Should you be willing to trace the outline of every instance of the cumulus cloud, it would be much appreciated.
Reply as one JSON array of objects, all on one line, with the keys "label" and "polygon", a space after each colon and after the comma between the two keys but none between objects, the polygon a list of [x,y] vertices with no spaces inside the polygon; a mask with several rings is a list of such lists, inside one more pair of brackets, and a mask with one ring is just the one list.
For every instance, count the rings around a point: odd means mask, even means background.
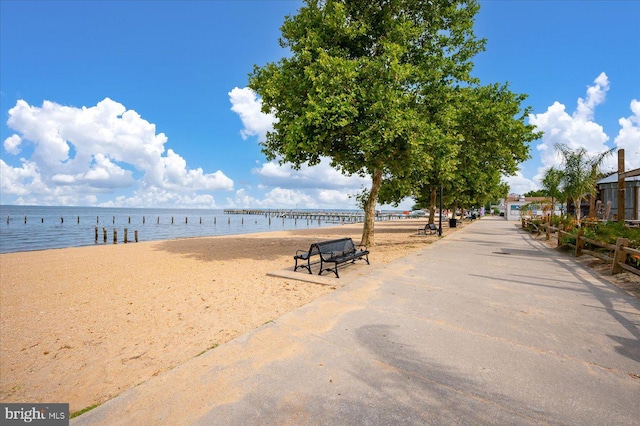
[{"label": "cumulus cloud", "polygon": [[361,177],[357,175],[347,176],[331,167],[329,158],[322,158],[320,163],[316,166],[310,167],[306,165],[302,165],[300,169],[296,170],[289,164],[280,165],[275,162],[270,162],[264,163],[259,167],[254,169],[253,173],[259,177],[261,185],[266,187],[306,188],[351,190],[355,192],[359,190],[363,187],[370,187],[372,180],[368,177]]},{"label": "cumulus cloud", "polygon": [[619,148],[625,149],[625,170],[640,168],[640,101],[633,99],[631,102],[630,107],[632,115],[626,118],[620,118],[619,121],[621,128],[615,140],[615,145]]},{"label": "cumulus cloud", "polygon": [[573,150],[583,147],[590,153],[595,154],[603,152],[609,149],[606,143],[609,139],[602,126],[593,121],[595,108],[603,102],[609,89],[609,82],[605,73],[601,73],[587,89],[586,99],[579,98],[575,112],[570,115],[566,110],[566,106],[556,101],[543,113],[529,115],[529,123],[535,125],[537,129],[544,132],[541,143],[536,147],[539,152],[542,164],[534,179],[540,181],[546,169],[553,166],[560,166],[562,158],[554,148],[554,144],[564,144]]},{"label": "cumulus cloud", "polygon": [[526,178],[520,170],[513,176],[504,176],[503,179],[509,186],[510,190],[509,191],[510,193],[519,194],[519,195],[524,194],[530,191],[539,189],[538,185],[532,179]]},{"label": "cumulus cloud", "polygon": [[234,198],[227,198],[227,205],[237,208],[285,208],[294,209],[298,208],[303,209],[352,209],[356,208],[356,201],[345,192],[334,190],[308,189],[299,189],[276,187],[269,190],[260,198],[256,198],[250,195],[243,189],[237,191]]},{"label": "cumulus cloud", "polygon": [[[273,207],[304,208],[356,208],[356,201],[351,197],[371,185],[371,177],[346,176],[332,167],[328,158],[323,158],[318,165],[311,167],[303,165],[297,170],[290,164],[279,164],[275,162],[261,163],[251,172],[259,178],[259,189],[267,191],[262,199],[257,199],[250,196],[243,190],[239,190],[234,198],[227,198],[227,204],[237,207],[258,207],[269,208]],[[232,110],[239,115],[243,126],[241,133],[242,137],[257,136],[259,141],[264,141],[268,131],[272,130],[275,118],[273,114],[264,114],[261,110],[262,104],[256,93],[248,88],[236,88],[229,93]]]},{"label": "cumulus cloud", "polygon": [[7,153],[17,155],[26,144],[33,144],[33,151],[30,158],[21,160],[21,167],[3,161],[0,182],[5,200],[10,195],[21,196],[28,192],[30,200],[38,204],[92,204],[96,202],[95,193],[111,193],[120,188],[135,189],[134,195],[128,199],[117,198],[110,204],[143,206],[171,205],[190,205],[195,202],[204,202],[202,206],[215,207],[214,199],[199,191],[233,190],[233,182],[221,172],[205,173],[201,168],[189,169],[184,159],[170,148],[165,152],[166,136],[162,133],[157,134],[155,125],[143,119],[138,113],[106,97],[95,106],[78,108],[45,101],[40,108],[20,99],[9,111],[7,126],[17,132],[4,140],[4,148]]},{"label": "cumulus cloud", "polygon": [[5,139],[4,143],[4,147],[7,152],[14,155],[18,155],[20,152],[20,145],[22,141],[22,140],[19,135],[15,134]]},{"label": "cumulus cloud", "polygon": [[257,136],[260,141],[266,140],[266,133],[272,129],[276,117],[272,114],[264,114],[261,110],[262,106],[262,102],[254,91],[247,87],[243,88],[236,87],[228,94],[232,105],[231,110],[239,115],[244,127],[241,131],[241,136],[245,139],[250,136]]}]

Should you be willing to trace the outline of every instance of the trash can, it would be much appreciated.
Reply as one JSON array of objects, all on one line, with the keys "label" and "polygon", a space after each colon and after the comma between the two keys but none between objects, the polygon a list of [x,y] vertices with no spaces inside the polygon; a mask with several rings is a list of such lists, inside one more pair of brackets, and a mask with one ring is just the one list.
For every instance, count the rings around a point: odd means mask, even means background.
[{"label": "trash can", "polygon": [[457,227],[457,219],[453,218],[450,218],[449,221],[449,226],[450,228],[454,228]]}]

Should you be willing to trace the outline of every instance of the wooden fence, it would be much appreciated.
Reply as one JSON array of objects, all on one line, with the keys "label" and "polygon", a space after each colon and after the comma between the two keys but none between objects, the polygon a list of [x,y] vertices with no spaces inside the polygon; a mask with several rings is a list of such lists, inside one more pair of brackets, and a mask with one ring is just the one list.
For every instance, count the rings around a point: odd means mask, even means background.
[{"label": "wooden fence", "polygon": [[[584,236],[584,229],[579,229],[576,234],[564,231],[562,224],[557,227],[551,225],[549,215],[544,220],[537,223],[530,219],[522,219],[522,229],[539,234],[546,234],[546,240],[550,240],[552,234],[556,234],[558,243],[558,247],[565,246],[573,248],[577,257],[581,256],[585,254],[597,258],[606,262],[611,263],[611,271],[612,275],[620,273],[624,270],[640,276],[640,269],[632,266],[626,263],[627,258],[635,259],[635,264],[640,268],[640,250],[628,246],[629,242],[628,238],[618,238],[615,245],[591,239]],[[575,239],[575,244],[569,241]],[[586,248],[585,243],[590,247]],[[563,237],[569,237],[564,240]]]}]

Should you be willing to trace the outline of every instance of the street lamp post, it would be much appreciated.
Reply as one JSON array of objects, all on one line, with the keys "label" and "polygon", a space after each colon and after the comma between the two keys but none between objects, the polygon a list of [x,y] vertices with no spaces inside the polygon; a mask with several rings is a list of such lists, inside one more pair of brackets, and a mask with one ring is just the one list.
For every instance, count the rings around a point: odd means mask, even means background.
[{"label": "street lamp post", "polygon": [[442,237],[442,222],[443,202],[443,188],[441,184],[440,188],[440,192],[439,211],[439,224],[438,235]]}]

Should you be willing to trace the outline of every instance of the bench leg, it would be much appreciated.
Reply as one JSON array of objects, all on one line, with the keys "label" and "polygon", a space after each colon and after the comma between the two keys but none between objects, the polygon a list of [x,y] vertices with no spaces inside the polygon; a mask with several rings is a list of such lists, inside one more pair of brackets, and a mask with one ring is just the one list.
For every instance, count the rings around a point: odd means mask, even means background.
[{"label": "bench leg", "polygon": [[307,269],[309,274],[313,273],[311,271],[310,261],[308,260],[306,265],[304,264],[298,265],[298,260],[296,257],[295,261],[294,272],[297,271],[298,268],[303,268]]},{"label": "bench leg", "polygon": [[321,263],[320,270],[318,275],[323,275],[321,274],[325,271],[329,271],[334,272],[337,278],[339,278],[338,270],[338,265],[336,262],[334,268],[323,268],[323,264],[321,260]]}]

